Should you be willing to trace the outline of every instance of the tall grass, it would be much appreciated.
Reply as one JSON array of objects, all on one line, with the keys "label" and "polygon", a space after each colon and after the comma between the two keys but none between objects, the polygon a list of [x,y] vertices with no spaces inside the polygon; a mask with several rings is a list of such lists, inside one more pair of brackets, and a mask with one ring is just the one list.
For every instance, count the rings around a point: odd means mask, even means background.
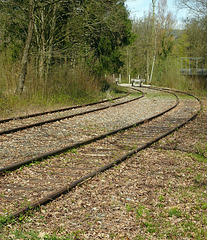
[{"label": "tall grass", "polygon": [[9,52],[2,52],[0,55],[0,96],[2,96],[2,94],[7,95],[7,96],[13,93],[14,93],[16,87],[16,83],[18,75],[19,69],[19,64],[18,62],[16,63],[12,61],[12,58]]},{"label": "tall grass", "polygon": [[80,102],[89,101],[97,98],[100,92],[101,88],[101,84],[87,69],[82,66],[76,66],[72,68],[68,63],[63,65],[59,65],[53,66],[47,78],[41,82],[38,78],[36,73],[35,75],[35,71],[30,65],[30,70],[27,76],[28,80],[25,85],[25,90],[23,95],[33,98],[34,96],[40,99],[45,99],[53,103],[65,103],[67,104],[72,103],[76,103]]},{"label": "tall grass", "polygon": [[37,70],[35,66],[35,62],[31,59],[28,66],[27,76],[22,96],[15,96],[15,91],[18,81],[20,67],[18,62],[12,62],[8,54],[2,53],[0,56],[0,110],[1,118],[8,116],[15,115],[19,112],[26,111],[24,112],[39,110],[44,110],[49,108],[53,108],[94,101],[103,97],[104,93],[101,91],[103,87],[103,82],[92,75],[88,69],[81,65],[72,68],[70,64],[57,64],[51,68],[48,78],[41,81],[38,77]]}]

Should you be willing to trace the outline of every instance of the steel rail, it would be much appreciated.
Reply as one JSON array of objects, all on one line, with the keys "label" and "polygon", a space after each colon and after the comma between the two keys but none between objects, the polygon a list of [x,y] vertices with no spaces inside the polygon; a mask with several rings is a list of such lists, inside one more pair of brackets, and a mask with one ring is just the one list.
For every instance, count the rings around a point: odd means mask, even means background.
[{"label": "steel rail", "polygon": [[129,93],[128,93],[123,96],[120,96],[115,98],[103,100],[96,102],[80,105],[78,105],[62,108],[48,111],[42,112],[31,114],[26,115],[22,116],[13,117],[13,118],[2,119],[0,120],[0,124],[15,120],[24,119],[40,116],[53,113],[62,112],[74,109],[82,108],[83,107],[90,106],[98,104],[103,103],[120,99],[129,95]]},{"label": "steel rail", "polygon": [[[161,87],[158,88],[154,86],[148,87],[143,86],[144,88],[155,89],[155,90],[158,89],[162,89],[164,91],[171,91],[184,94],[188,95],[194,98],[199,102],[200,106],[200,111],[202,110],[203,106],[202,101],[196,96],[188,92],[185,92],[180,90],[167,88]],[[135,87],[134,89],[136,89]]]},{"label": "steel rail", "polygon": [[[171,107],[162,112],[155,115],[151,117],[137,122],[129,125],[100,135],[83,141],[78,142],[62,148],[42,154],[36,157],[31,158],[11,165],[0,168],[0,175],[1,175],[8,171],[13,171],[23,166],[33,163],[33,162],[42,161],[48,158],[68,151],[68,150],[75,149],[80,147],[91,143],[99,140],[103,139],[108,136],[113,135],[121,131],[123,131],[139,125],[143,124],[156,118],[170,111],[176,107],[179,103],[179,101],[178,97],[174,94],[170,92],[168,92],[176,97],[176,103]],[[138,90],[136,89],[134,88],[134,90]]]},{"label": "steel rail", "polygon": [[[164,133],[158,136],[152,140],[135,149],[120,157],[110,163],[105,165],[97,170],[67,185],[60,189],[33,203],[29,206],[22,209],[10,215],[9,218],[16,218],[32,210],[48,203],[62,195],[67,193],[77,186],[94,177],[100,173],[105,171],[119,164],[132,156],[138,152],[142,150],[147,148],[156,142],[177,130],[183,126],[188,122],[192,120],[198,115],[202,108],[200,104],[200,109],[194,114],[190,117],[175,127]],[[178,105],[179,101],[178,96],[177,99],[176,106]],[[197,99],[196,96],[195,99]]]},{"label": "steel rail", "polygon": [[128,100],[124,102],[118,103],[116,103],[112,105],[101,107],[95,109],[89,110],[79,113],[77,113],[69,115],[62,117],[52,119],[44,121],[31,124],[29,124],[22,126],[5,130],[1,131],[0,130],[0,135],[13,133],[15,132],[24,130],[30,128],[44,125],[45,124],[56,122],[62,120],[67,119],[78,116],[84,115],[89,113],[93,113],[94,112],[103,110],[109,108],[118,106],[124,104],[134,101],[135,101],[143,97],[144,97],[144,95],[142,91],[138,90],[139,91],[143,94],[142,95],[136,98]]},{"label": "steel rail", "polygon": [[[7,220],[12,218],[16,218],[28,212],[29,211],[34,209],[40,206],[40,205],[44,205],[53,200],[59,197],[60,195],[65,194],[69,192],[78,185],[82,184],[89,179],[92,178],[98,174],[107,170],[119,164],[128,158],[140,151],[150,146],[154,143],[165,137],[180,128],[188,122],[195,118],[198,115],[202,108],[201,103],[200,105],[200,109],[194,114],[190,117],[180,123],[175,127],[156,137],[152,140],[135,149],[120,157],[110,163],[105,165],[97,170],[71,183],[39,200],[34,202],[28,206],[8,216]],[[177,96],[176,106],[172,107],[171,110],[177,106],[179,102],[179,100]],[[166,111],[164,112],[169,112],[170,110]],[[160,116],[164,114],[158,114]],[[141,122],[145,122],[147,120],[145,120]],[[173,94],[176,96],[178,95]]]}]

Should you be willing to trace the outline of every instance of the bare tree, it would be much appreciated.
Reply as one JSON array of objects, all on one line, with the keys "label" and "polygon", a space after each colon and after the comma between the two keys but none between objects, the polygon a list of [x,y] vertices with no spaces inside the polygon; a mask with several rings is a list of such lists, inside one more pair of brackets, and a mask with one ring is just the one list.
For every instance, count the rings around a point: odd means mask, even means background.
[{"label": "bare tree", "polygon": [[184,8],[188,9],[191,14],[194,15],[199,16],[199,18],[206,17],[207,15],[207,1],[205,0],[176,0],[177,4],[179,7],[179,9],[183,9]]},{"label": "bare tree", "polygon": [[195,57],[202,57],[206,58],[207,56],[207,44],[206,40],[207,36],[207,1],[205,0],[176,0],[179,5],[179,9],[181,9],[185,8],[185,9],[189,10],[189,15],[185,20],[185,25],[184,34],[186,34],[186,39],[188,43],[188,44],[187,48],[186,46],[187,54],[190,57],[194,56]]},{"label": "bare tree", "polygon": [[27,71],[28,58],[29,52],[30,47],[33,33],[34,23],[34,7],[35,5],[34,0],[30,0],[29,2],[29,6],[30,10],[29,13],[29,17],[28,32],[25,44],[22,59],[21,64],[21,68],[19,80],[16,90],[15,94],[22,94],[24,86],[25,80],[26,75]]},{"label": "bare tree", "polygon": [[[50,64],[52,56],[52,52],[54,48],[54,45],[58,43],[56,42],[58,41],[56,32],[57,30],[56,22],[58,17],[57,12],[59,3],[56,1],[52,0],[47,2],[47,6],[45,2],[43,3],[39,2],[37,8],[35,12],[34,21],[35,37],[36,41],[38,69],[38,73],[41,84],[42,83],[43,83],[45,79],[47,81],[48,74],[50,66]],[[61,32],[60,29],[59,32]]]}]

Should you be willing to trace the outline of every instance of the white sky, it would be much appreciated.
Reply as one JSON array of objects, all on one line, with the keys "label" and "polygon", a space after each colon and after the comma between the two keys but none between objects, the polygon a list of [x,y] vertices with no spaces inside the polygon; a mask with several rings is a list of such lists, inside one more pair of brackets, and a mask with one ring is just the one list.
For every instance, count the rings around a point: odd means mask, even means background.
[{"label": "white sky", "polygon": [[[152,0],[126,0],[126,4],[129,11],[130,11],[132,19],[133,18],[138,18],[143,17],[144,13],[148,13],[149,10],[152,5]],[[183,17],[184,19],[187,15],[187,11],[182,9],[178,11],[178,8],[175,3],[175,0],[167,0],[168,10],[169,12],[169,10],[173,13],[174,17],[178,20],[178,24],[181,24]],[[156,0],[156,4],[154,5],[158,6],[157,5],[158,0]]]}]

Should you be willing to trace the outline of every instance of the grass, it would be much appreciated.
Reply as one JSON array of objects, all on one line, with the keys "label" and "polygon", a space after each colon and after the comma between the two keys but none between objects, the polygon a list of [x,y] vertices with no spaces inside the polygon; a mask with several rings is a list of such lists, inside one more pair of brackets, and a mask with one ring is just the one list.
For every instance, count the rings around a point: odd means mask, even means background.
[{"label": "grass", "polygon": [[146,92],[145,96],[151,99],[154,98],[164,99],[168,99],[169,101],[169,98],[175,99],[175,96],[172,95],[168,93],[164,92],[160,91],[162,92],[154,92],[153,94],[153,92],[149,94],[147,93]]},{"label": "grass", "polygon": [[[171,152],[171,157],[174,156],[175,160],[180,158],[184,165],[189,167],[182,168],[178,167],[174,173],[175,174],[174,178],[178,185],[176,188],[170,183],[168,187],[164,185],[162,188],[158,188],[156,195],[150,203],[135,204],[126,206],[126,211],[133,214],[137,222],[137,226],[143,234],[138,235],[135,239],[203,239],[201,240],[207,239],[207,197],[206,158],[202,155],[177,152]],[[205,149],[204,145],[199,145],[201,153]],[[162,154],[167,151],[160,150]],[[150,190],[155,192],[155,189]],[[169,174],[170,174],[169,168],[168,170]],[[183,185],[182,182],[186,182]]]},{"label": "grass", "polygon": [[[16,229],[12,231],[9,230],[10,229],[12,225],[18,224],[22,225],[21,224],[22,221],[27,222],[29,221],[29,216],[33,215],[29,214],[25,216],[21,216],[17,219],[10,218],[5,215],[6,216],[0,216],[0,235],[0,239],[4,240],[11,239],[18,239],[23,240],[21,239],[42,240],[78,240],[80,234],[84,232],[82,231],[76,231],[69,234],[67,234],[63,236],[58,236],[57,237],[58,233],[65,232],[63,231],[65,230],[60,227],[57,229],[55,229],[53,234],[47,234],[47,233],[43,231],[31,230],[29,231],[22,228]],[[9,233],[5,235],[1,233],[2,228],[6,228],[8,229]],[[45,223],[47,223],[44,216],[40,216],[44,221],[45,219]]]},{"label": "grass", "polygon": [[[207,217],[204,211],[207,209],[207,203],[200,203],[196,210],[195,208],[189,210],[189,212],[181,210],[177,207],[170,207],[169,209],[165,208],[160,209],[158,205],[152,206],[149,210],[144,206],[139,206],[133,209],[135,215],[137,220],[137,226],[141,227],[141,231],[143,232],[142,236],[137,236],[136,240],[137,239],[152,239],[149,237],[154,235],[155,239],[163,239],[167,236],[167,239],[180,239],[188,237],[195,239],[206,239],[207,233],[204,229],[198,226],[206,226],[207,221]],[[142,237],[145,236],[145,238]]]},{"label": "grass", "polygon": [[[28,111],[33,112],[45,111],[49,109],[54,109],[77,104],[82,104],[94,102],[108,97],[109,90],[110,92],[110,96],[113,97],[119,96],[127,92],[112,82],[103,79],[98,79],[82,66],[77,66],[73,69],[69,66],[62,66],[54,67],[47,81],[41,82],[37,77],[34,67],[31,62],[28,68],[28,72],[24,90],[21,96],[16,96],[15,91],[18,80],[18,74],[16,74],[19,70],[19,66],[5,61],[3,70],[0,74],[0,112],[1,118],[4,118],[12,116],[19,115],[23,112],[27,113]],[[1,61],[1,54],[0,59]]]},{"label": "grass", "polygon": [[130,204],[126,204],[126,211],[129,212],[134,210],[134,207]]},{"label": "grass", "polygon": [[[14,94],[8,95],[3,94],[0,97],[0,112],[1,118],[11,117],[18,115],[23,115],[22,112],[25,114],[32,112],[37,112],[46,111],[49,109],[53,110],[59,108],[66,107],[78,104],[79,105],[98,101],[108,97],[106,92],[103,92],[99,90],[95,91],[88,89],[82,90],[78,90],[78,85],[76,90],[72,89],[67,93],[63,94],[57,93],[52,94],[49,96],[42,96],[38,93],[28,97],[26,93],[21,96],[22,97],[13,95]],[[120,93],[112,87],[110,93],[111,97],[116,97],[125,94],[125,92]]]},{"label": "grass", "polygon": [[52,234],[53,235],[44,233],[46,232],[30,231],[25,231],[21,229],[19,230],[14,231],[9,234],[8,238],[4,238],[4,236],[1,236],[1,233],[0,236],[2,240],[11,239],[15,239],[23,240],[21,239],[36,240],[78,240],[79,238],[79,232],[75,232],[67,235],[63,237],[58,237],[56,233]]},{"label": "grass", "polygon": [[[175,188],[172,183],[165,187],[152,189],[155,193],[152,201],[149,203],[141,202],[143,203],[136,202],[124,204],[126,214],[133,215],[137,227],[142,233],[134,238],[135,239],[198,239],[203,240],[207,238],[207,233],[206,229],[207,223],[207,200],[207,194],[205,182],[206,176],[206,172],[204,168],[206,162],[202,161],[198,158],[194,158],[191,162],[187,163],[191,158],[188,153],[178,153],[176,152],[171,154],[171,158],[182,158],[183,160],[189,166],[185,168],[176,167],[178,171],[174,171],[174,180],[180,184]],[[82,232],[75,233],[73,232],[67,233],[62,229],[55,230],[55,232],[49,234],[38,232],[36,228],[35,231],[22,229],[20,227],[27,225],[27,221],[35,221],[32,216],[29,218],[23,220],[22,224],[17,222],[18,221],[3,227],[5,232],[4,234],[0,235],[0,239],[48,239],[84,239]],[[110,239],[120,239],[118,233],[112,232],[110,235]],[[40,214],[39,218],[43,221],[46,221],[45,215]],[[95,223],[91,222],[89,228],[92,228]],[[188,185],[181,185],[182,182],[188,182]],[[9,233],[10,238],[6,238]],[[117,206],[115,202],[113,206]],[[2,217],[2,224],[4,220]],[[162,155],[164,152],[162,149]],[[85,228],[84,231],[88,231]]]},{"label": "grass", "polygon": [[175,207],[176,208],[172,208],[168,210],[168,216],[171,217],[175,216],[179,218],[180,216],[181,218],[182,214],[180,210]]},{"label": "grass", "polygon": [[196,147],[197,155],[194,156],[197,157],[197,160],[205,161],[205,159],[207,156],[207,142],[202,142],[204,143],[198,142],[200,143],[197,143],[195,147]]}]

